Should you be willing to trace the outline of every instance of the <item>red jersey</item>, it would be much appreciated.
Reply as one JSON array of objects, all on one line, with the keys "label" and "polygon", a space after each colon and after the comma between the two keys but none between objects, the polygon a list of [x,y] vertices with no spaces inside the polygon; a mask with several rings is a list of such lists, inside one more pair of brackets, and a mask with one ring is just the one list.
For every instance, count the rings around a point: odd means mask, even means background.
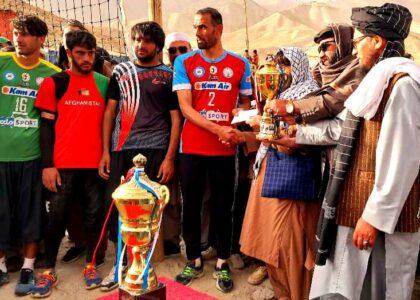
[{"label": "red jersey", "polygon": [[[75,75],[68,70],[65,72],[69,78],[67,89],[60,99],[56,99],[56,88],[54,79],[51,77],[46,78],[41,85],[36,100],[35,105],[39,110],[49,112],[56,114],[55,131],[54,158],[54,166],[59,169],[72,168],[97,168],[102,154],[102,124],[104,111],[106,102],[105,97],[108,79],[104,76],[93,72],[86,76]],[[53,76],[62,76],[63,72]]]},{"label": "red jersey", "polygon": [[[201,50],[196,50],[179,56],[175,61],[174,68],[173,91],[188,89],[192,90],[192,106],[196,110],[206,119],[223,126],[229,126],[232,119],[232,110],[236,107],[239,94],[244,95],[252,95],[251,74],[249,63],[245,58],[236,54],[226,51],[217,59],[211,60],[204,56]],[[221,143],[216,135],[207,130],[200,127],[186,119],[182,132],[180,150],[181,153],[211,156],[229,156],[235,154],[235,149],[227,146]]]}]

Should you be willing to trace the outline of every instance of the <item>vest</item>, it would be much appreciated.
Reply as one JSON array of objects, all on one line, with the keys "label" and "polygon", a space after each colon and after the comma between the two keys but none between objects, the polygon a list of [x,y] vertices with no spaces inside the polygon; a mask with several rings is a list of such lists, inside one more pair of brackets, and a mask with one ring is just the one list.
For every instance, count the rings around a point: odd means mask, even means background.
[{"label": "vest", "polygon": [[[355,227],[357,222],[362,215],[364,209],[368,199],[374,186],[376,158],[376,150],[385,108],[390,94],[397,80],[406,75],[401,73],[395,75],[391,80],[389,85],[385,91],[383,98],[376,114],[371,120],[366,120],[362,121],[359,138],[355,145],[352,164],[343,185],[343,189],[339,197],[339,201],[337,211],[337,224],[349,227]],[[395,229],[398,232],[417,232],[420,226],[420,221],[417,215],[419,207],[420,193],[420,175],[418,175],[406,200]]]}]

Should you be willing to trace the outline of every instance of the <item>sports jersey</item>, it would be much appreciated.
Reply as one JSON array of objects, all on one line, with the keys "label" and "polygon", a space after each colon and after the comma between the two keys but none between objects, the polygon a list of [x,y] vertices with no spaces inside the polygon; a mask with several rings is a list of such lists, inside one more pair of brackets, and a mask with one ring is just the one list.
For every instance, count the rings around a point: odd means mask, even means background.
[{"label": "sports jersey", "polygon": [[[103,116],[105,108],[105,98],[108,81],[106,77],[98,73],[93,72],[86,76],[76,75],[69,70],[66,71],[45,79],[41,86],[35,103],[35,107],[42,111],[50,112],[56,114],[54,153],[53,159],[55,167],[60,169],[71,168],[97,168],[102,154],[102,128]],[[56,78],[65,76],[67,74],[69,79],[67,88],[60,99],[56,99],[56,82],[60,82]]]},{"label": "sports jersey", "polygon": [[[232,111],[236,106],[239,94],[248,96],[252,94],[251,78],[251,74],[249,62],[243,57],[227,51],[224,52],[219,58],[212,60],[204,56],[202,50],[196,50],[177,57],[174,66],[174,76],[173,91],[191,89],[192,93],[192,106],[197,111],[206,119],[223,126],[229,126],[232,118]],[[207,130],[200,127],[186,119],[182,132],[180,148],[181,153],[211,156],[223,156],[234,155],[235,149],[222,144],[216,135]]]},{"label": "sports jersey", "polygon": [[169,146],[170,130],[171,126],[170,111],[179,109],[176,93],[172,92],[172,82],[173,74],[171,69],[163,64],[151,67],[142,67],[132,62],[123,62],[115,67],[110,81],[107,98],[119,101],[118,109],[112,139],[112,151],[118,151],[132,149],[165,149]]},{"label": "sports jersey", "polygon": [[34,107],[35,98],[36,98],[39,86],[44,78],[60,71],[60,69],[48,62],[41,59],[34,66],[25,66],[19,63],[15,53],[0,53],[0,142],[0,161],[4,162],[23,161],[28,161],[41,157],[39,137],[39,112]]}]

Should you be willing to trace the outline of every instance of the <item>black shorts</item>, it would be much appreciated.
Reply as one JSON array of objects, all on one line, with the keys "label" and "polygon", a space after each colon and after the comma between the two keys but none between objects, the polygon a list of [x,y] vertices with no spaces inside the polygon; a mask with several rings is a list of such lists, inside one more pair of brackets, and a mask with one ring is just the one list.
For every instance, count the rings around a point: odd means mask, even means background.
[{"label": "black shorts", "polygon": [[[111,152],[110,173],[110,177],[108,181],[105,194],[106,202],[106,211],[108,210],[110,205],[112,202],[112,194],[116,188],[120,185],[121,176],[126,176],[128,170],[134,167],[132,160],[139,152],[147,158],[147,162],[145,168],[145,172],[151,180],[158,181],[157,177],[160,166],[164,159],[167,151],[166,149],[131,149],[115,152]],[[115,206],[108,222],[109,234],[109,240],[113,242],[117,242],[118,232],[118,212]]]},{"label": "black shorts", "polygon": [[39,241],[41,237],[42,228],[41,219],[43,209],[41,194],[42,189],[41,168],[41,163],[40,159],[24,162],[0,162],[0,250],[4,250],[10,247],[11,241],[19,243],[27,243]]}]

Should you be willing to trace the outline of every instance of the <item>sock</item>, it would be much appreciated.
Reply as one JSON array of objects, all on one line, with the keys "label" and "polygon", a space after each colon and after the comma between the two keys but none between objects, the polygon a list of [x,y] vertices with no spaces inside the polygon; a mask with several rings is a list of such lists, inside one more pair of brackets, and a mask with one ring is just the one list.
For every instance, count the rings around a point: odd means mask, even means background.
[{"label": "sock", "polygon": [[7,272],[6,261],[6,257],[4,256],[0,258],[0,270],[5,273]]},{"label": "sock", "polygon": [[202,264],[201,257],[197,257],[199,258],[195,259],[195,266],[197,267],[201,267]]},{"label": "sock", "polygon": [[24,261],[22,268],[23,269],[29,269],[34,270],[34,266],[35,258],[26,258],[25,256]]},{"label": "sock", "polygon": [[218,258],[216,264],[216,268],[221,268],[223,263],[227,262],[226,261],[226,260]]}]

